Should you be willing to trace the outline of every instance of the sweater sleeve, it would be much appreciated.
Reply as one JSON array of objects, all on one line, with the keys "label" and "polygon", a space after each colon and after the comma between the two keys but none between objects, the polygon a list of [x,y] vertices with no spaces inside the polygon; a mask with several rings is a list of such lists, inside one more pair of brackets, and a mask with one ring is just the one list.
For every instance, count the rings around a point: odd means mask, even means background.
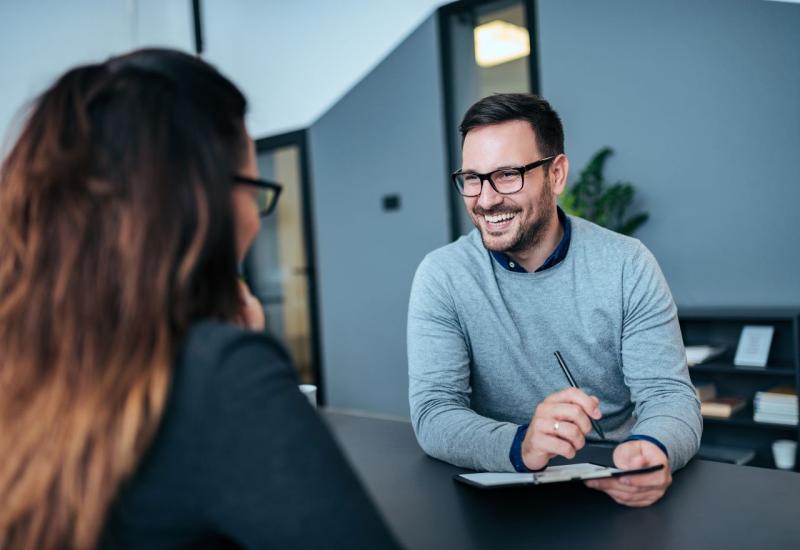
[{"label": "sweater sleeve", "polygon": [[223,350],[216,379],[208,394],[209,410],[205,420],[203,441],[208,459],[199,475],[204,476],[206,514],[214,531],[246,548],[398,548],[396,542],[318,415],[298,389],[296,377],[284,352],[267,337],[246,333]]},{"label": "sweater sleeve", "polygon": [[470,408],[470,355],[465,333],[461,328],[452,298],[429,256],[420,265],[413,281],[409,304],[407,338],[409,373],[409,398],[412,421],[418,443],[427,454],[455,465],[476,470],[497,471],[514,471],[509,455],[518,426],[507,422],[501,422],[479,415]]},{"label": "sweater sleeve", "polygon": [[702,421],[698,400],[689,376],[684,347],[677,317],[677,310],[666,282],[654,256],[640,243],[637,251],[625,265],[623,276],[623,320],[621,350],[624,379],[631,393],[636,421],[631,433],[650,436],[661,442],[668,450],[671,468],[675,470],[684,466],[698,450],[702,431]]}]

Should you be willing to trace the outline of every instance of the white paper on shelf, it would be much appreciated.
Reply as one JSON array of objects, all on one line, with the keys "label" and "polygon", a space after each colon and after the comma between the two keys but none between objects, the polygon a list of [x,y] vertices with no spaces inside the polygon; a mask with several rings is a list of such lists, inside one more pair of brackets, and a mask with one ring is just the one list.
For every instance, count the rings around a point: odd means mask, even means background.
[{"label": "white paper on shelf", "polygon": [[685,347],[688,365],[691,366],[702,363],[720,355],[725,352],[727,348],[724,346],[697,345],[693,346],[687,346]]},{"label": "white paper on shelf", "polygon": [[759,367],[766,367],[774,331],[774,326],[762,326],[748,325],[743,327],[737,348],[734,360],[734,365],[740,366]]}]

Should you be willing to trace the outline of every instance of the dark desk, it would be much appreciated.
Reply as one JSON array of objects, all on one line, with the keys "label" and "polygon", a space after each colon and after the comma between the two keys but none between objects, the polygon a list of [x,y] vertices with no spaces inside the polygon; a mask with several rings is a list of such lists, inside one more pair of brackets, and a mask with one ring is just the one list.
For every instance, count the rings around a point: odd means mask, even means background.
[{"label": "dark desk", "polygon": [[[442,549],[559,548],[584,550],[595,549],[749,549],[800,549],[800,474],[695,460],[676,474],[665,498],[649,508],[631,509],[619,505],[603,494],[575,484],[490,491],[480,491],[453,481],[452,475],[466,471],[427,457],[417,445],[410,423],[331,412],[322,413],[388,522],[405,546],[410,549]],[[609,452],[600,448],[582,458],[594,459]]]}]

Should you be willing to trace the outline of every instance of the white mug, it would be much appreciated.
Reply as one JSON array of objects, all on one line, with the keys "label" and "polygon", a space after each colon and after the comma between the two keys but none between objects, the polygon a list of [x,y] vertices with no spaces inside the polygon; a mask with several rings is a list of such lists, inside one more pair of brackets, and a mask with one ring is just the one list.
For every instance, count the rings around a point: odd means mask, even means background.
[{"label": "white mug", "polygon": [[316,408],[317,404],[317,386],[310,384],[302,384],[298,386],[300,390],[307,398],[312,407]]},{"label": "white mug", "polygon": [[795,459],[797,447],[797,442],[792,440],[787,440],[781,439],[773,442],[772,447],[773,455],[776,467],[780,469],[790,470],[794,468],[795,464]]}]

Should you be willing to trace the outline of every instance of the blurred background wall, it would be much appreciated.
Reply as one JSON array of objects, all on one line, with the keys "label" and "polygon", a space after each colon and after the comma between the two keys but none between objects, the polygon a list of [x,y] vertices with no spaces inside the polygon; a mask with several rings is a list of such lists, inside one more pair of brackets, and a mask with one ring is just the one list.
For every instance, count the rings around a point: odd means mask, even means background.
[{"label": "blurred background wall", "polygon": [[[448,215],[446,190],[446,165],[435,17],[429,17],[421,26],[311,127],[310,138],[315,201],[323,343],[326,384],[330,405],[407,415],[407,375],[405,351],[406,308],[412,278],[417,264],[428,251],[448,243]],[[394,199],[399,202],[397,209],[386,209],[383,202]]]},{"label": "blurred background wall", "polygon": [[[762,0],[541,0],[534,2],[536,23],[531,41],[539,90],[563,116],[573,179],[593,153],[607,144],[616,150],[605,171],[609,180],[629,180],[637,186],[638,206],[651,215],[637,235],[657,256],[679,305],[775,306],[800,304],[800,248],[794,243],[800,232],[800,164],[800,4]],[[202,4],[205,57],[241,86],[250,99],[249,129],[259,139],[301,129],[307,149],[308,202],[314,215],[306,223],[314,244],[319,346],[326,401],[335,406],[406,417],[405,313],[412,274],[425,253],[450,241],[458,224],[446,175],[459,164],[448,144],[465,105],[446,105],[444,89],[475,84],[446,79],[437,1],[374,2],[365,0],[277,2],[205,0]],[[6,0],[0,1],[0,132],[13,133],[12,115],[66,67],[145,45],[166,45],[192,52],[194,45],[190,1]]]},{"label": "blurred background wall", "polygon": [[800,304],[800,248],[791,242],[800,235],[800,163],[794,161],[800,151],[800,4],[754,0],[674,0],[667,2],[624,0],[593,2],[589,0],[549,1],[538,2],[542,94],[559,110],[565,123],[566,145],[575,173],[604,144],[616,149],[606,171],[611,180],[629,180],[637,186],[642,208],[650,212],[651,218],[636,235],[656,254],[679,305],[777,305]]}]

